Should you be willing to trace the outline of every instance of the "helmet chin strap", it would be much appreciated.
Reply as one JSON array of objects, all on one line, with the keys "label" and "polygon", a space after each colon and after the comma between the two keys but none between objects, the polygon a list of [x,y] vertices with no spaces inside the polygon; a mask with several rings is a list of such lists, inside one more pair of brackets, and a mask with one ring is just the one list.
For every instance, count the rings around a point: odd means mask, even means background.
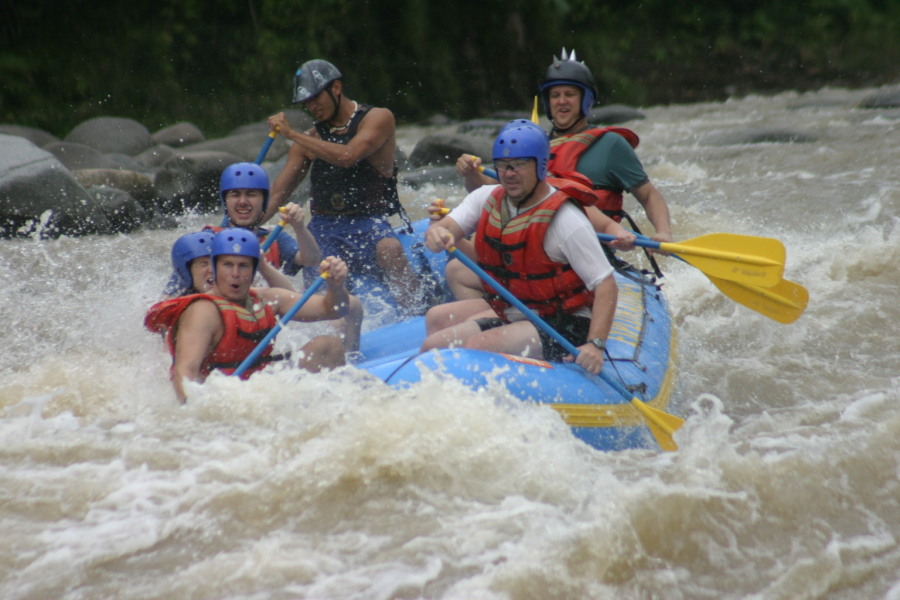
[{"label": "helmet chin strap", "polygon": [[538,180],[531,190],[519,201],[515,202],[516,210],[516,215],[517,217],[521,209],[521,206],[528,202],[534,194],[537,188],[542,181]]},{"label": "helmet chin strap", "polygon": [[587,117],[582,114],[579,119],[574,122],[570,127],[563,129],[559,128],[551,118],[551,123],[553,123],[553,131],[562,135],[565,135],[569,133],[576,133],[586,128],[587,128]]},{"label": "helmet chin strap", "polygon": [[342,98],[342,94],[336,98],[329,87],[325,90],[328,94],[332,101],[334,106],[334,109],[331,115],[327,120],[329,122],[333,121],[338,115]]}]

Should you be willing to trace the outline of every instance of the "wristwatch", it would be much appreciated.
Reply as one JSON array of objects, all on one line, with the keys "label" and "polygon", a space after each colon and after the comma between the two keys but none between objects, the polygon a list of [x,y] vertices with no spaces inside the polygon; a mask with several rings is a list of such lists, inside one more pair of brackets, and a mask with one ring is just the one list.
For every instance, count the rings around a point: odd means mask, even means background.
[{"label": "wristwatch", "polygon": [[596,348],[600,350],[601,352],[605,350],[605,344],[603,339],[601,338],[595,338],[588,340],[588,344],[589,343],[593,344]]}]

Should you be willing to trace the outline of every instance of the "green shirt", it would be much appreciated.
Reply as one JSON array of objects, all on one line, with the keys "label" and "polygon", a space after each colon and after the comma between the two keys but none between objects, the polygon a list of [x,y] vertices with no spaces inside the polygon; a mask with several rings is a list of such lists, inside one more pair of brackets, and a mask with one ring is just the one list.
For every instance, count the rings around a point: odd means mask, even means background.
[{"label": "green shirt", "polygon": [[608,187],[627,191],[646,183],[649,179],[633,148],[622,136],[612,132],[607,132],[580,156],[575,170],[589,178],[596,185]]}]

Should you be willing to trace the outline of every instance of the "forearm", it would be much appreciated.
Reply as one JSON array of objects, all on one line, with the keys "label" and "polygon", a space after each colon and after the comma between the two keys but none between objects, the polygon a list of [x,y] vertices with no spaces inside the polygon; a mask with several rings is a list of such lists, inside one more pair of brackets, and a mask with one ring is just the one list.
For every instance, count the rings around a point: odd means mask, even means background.
[{"label": "forearm", "polygon": [[292,131],[285,135],[307,154],[311,154],[333,165],[345,168],[351,167],[368,155],[362,149],[350,144],[341,144],[325,141],[304,132]]},{"label": "forearm", "polygon": [[315,239],[305,225],[293,226],[298,246],[298,252],[295,258],[296,263],[305,267],[317,266],[322,259],[321,249]]},{"label": "forearm", "polygon": [[260,268],[260,273],[270,288],[284,289],[291,291],[296,291],[290,279],[281,271],[269,265],[269,268],[264,271]]},{"label": "forearm", "polygon": [[336,319],[345,316],[349,310],[349,295],[345,287],[342,285],[338,287],[328,286],[323,299],[324,304],[324,308],[327,312],[326,319]]},{"label": "forearm", "polygon": [[290,197],[307,175],[311,163],[304,154],[299,153],[295,156],[291,156],[281,173],[277,176],[270,190],[269,201],[262,222],[267,222],[280,208],[286,204]]},{"label": "forearm", "polygon": [[594,288],[594,300],[592,308],[591,322],[587,339],[593,339],[598,338],[606,340],[611,330],[618,298],[618,289],[614,277],[610,275]]},{"label": "forearm", "polygon": [[177,361],[173,368],[172,382],[176,397],[181,404],[185,404],[187,399],[186,393],[184,389],[184,381],[189,381],[200,382],[202,379],[199,374],[199,368],[192,368],[190,365],[180,364]]},{"label": "forearm", "polygon": [[498,181],[480,172],[473,172],[471,173],[467,173],[464,177],[464,186],[468,193],[484,185],[494,185]]},{"label": "forearm", "polygon": [[652,183],[648,181],[631,192],[643,207],[647,215],[648,219],[654,227],[656,233],[656,237],[664,237],[670,242],[672,238],[670,216],[667,204],[662,195],[655,187]]}]

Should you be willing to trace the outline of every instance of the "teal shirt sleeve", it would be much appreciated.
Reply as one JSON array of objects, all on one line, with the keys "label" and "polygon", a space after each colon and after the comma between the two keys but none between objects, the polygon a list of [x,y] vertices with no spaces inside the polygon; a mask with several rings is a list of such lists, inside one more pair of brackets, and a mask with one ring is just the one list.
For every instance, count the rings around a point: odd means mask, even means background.
[{"label": "teal shirt sleeve", "polygon": [[629,190],[646,183],[649,179],[633,148],[622,136],[612,132],[607,132],[579,158],[576,169],[580,173],[590,178],[594,184],[624,190]]}]

